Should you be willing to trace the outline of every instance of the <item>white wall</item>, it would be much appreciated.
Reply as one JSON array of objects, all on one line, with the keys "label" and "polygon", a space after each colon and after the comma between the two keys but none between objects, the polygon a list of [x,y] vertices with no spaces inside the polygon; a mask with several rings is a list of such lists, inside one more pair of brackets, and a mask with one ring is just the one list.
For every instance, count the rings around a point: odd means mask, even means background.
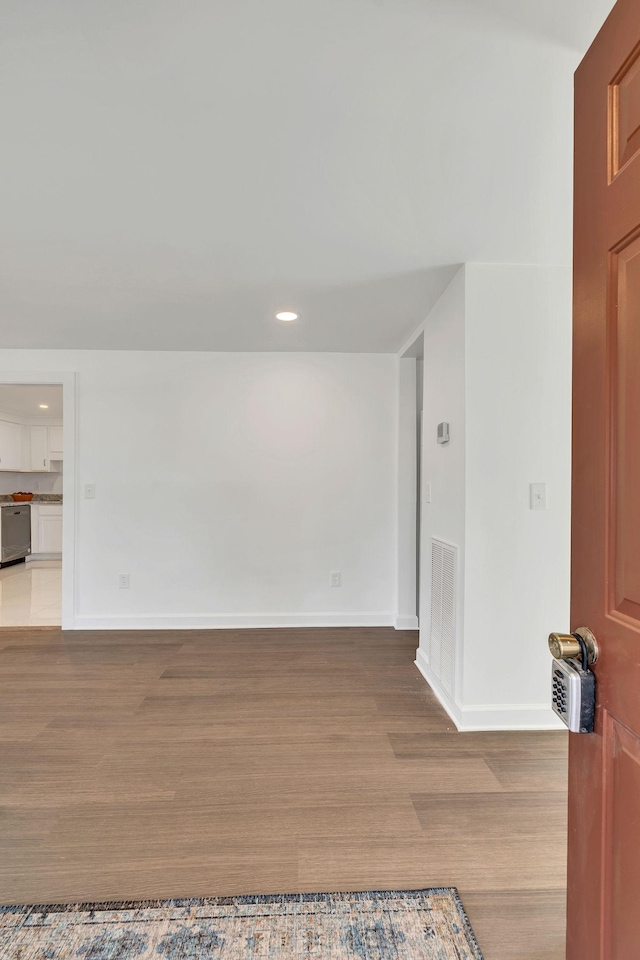
[{"label": "white wall", "polygon": [[[77,518],[77,585],[75,626],[132,626],[302,624],[392,624],[395,612],[396,358],[390,355],[272,354],[213,354],[121,352],[0,351],[0,371],[77,371],[77,472],[79,484],[96,483],[96,500],[79,500]],[[119,573],[130,573],[130,591],[117,590]],[[342,588],[330,588],[330,572],[342,571]]]},{"label": "white wall", "polygon": [[[546,266],[467,264],[456,276],[423,325],[425,343],[423,483],[431,483],[432,503],[423,505],[421,597],[423,602],[417,663],[461,729],[554,727],[560,725],[549,708],[549,657],[545,638],[551,630],[569,627],[570,504],[571,280],[568,268]],[[455,543],[460,552],[455,696],[448,697],[428,670],[430,580],[430,541],[433,536]],[[529,505],[529,483],[548,483],[548,510],[532,511]],[[445,447],[435,444],[436,423],[449,420],[452,440]]]},{"label": "white wall", "polygon": [[[467,269],[466,311],[467,403],[467,565],[466,614],[470,628],[465,635],[463,703],[468,719],[478,706],[506,711],[509,704],[518,704],[523,715],[528,704],[532,718],[549,702],[549,656],[546,639],[550,631],[569,629],[571,425],[571,270],[547,266],[468,264]],[[548,510],[532,512],[529,501],[530,482],[548,483]]]},{"label": "white wall", "polygon": [[[421,587],[421,625],[428,627],[430,615],[430,565],[432,536],[458,545],[460,566],[459,597],[464,596],[465,491],[465,268],[462,267],[431,312],[424,328],[424,369],[422,495],[422,541],[423,573]],[[442,421],[449,421],[451,441],[444,446],[436,443],[437,425]],[[425,502],[424,489],[428,482],[431,486],[431,503]],[[461,602],[458,610],[459,624],[462,630],[463,607]]]},{"label": "white wall", "polygon": [[[458,599],[456,615],[458,637],[464,636],[465,526],[465,266],[462,266],[428,317],[424,325],[422,495],[421,506],[420,647],[418,658],[423,669],[428,659],[428,640],[430,628],[431,576],[431,541],[433,537],[458,546]],[[446,445],[437,445],[437,425],[442,421],[449,421],[451,441]],[[425,500],[424,491],[427,484],[431,486],[431,503]],[[430,675],[430,682],[437,687],[437,679]],[[438,690],[442,698],[446,699],[445,692]]]}]

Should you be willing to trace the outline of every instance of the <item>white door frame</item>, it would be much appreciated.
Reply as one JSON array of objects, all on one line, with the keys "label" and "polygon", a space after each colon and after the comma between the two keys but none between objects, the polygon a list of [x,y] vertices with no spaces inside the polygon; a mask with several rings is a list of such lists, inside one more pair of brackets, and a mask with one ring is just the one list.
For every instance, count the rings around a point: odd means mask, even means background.
[{"label": "white door frame", "polygon": [[419,594],[422,600],[423,591],[419,592],[417,580],[419,563],[418,556],[421,546],[421,531],[418,527],[418,498],[423,494],[418,489],[418,476],[422,479],[422,470],[418,470],[417,460],[419,447],[418,440],[417,383],[417,360],[423,358],[424,348],[424,322],[415,332],[399,353],[397,360],[397,492],[396,617],[395,622],[396,629],[419,629],[422,611],[418,612],[415,605]]},{"label": "white door frame", "polygon": [[79,487],[77,472],[77,392],[76,387],[77,375],[73,372],[54,372],[44,371],[13,372],[0,371],[0,384],[24,384],[61,385],[63,389],[63,437],[64,455],[63,488],[62,607],[62,629],[71,629],[75,627],[76,612],[77,580],[76,573],[78,493]]}]

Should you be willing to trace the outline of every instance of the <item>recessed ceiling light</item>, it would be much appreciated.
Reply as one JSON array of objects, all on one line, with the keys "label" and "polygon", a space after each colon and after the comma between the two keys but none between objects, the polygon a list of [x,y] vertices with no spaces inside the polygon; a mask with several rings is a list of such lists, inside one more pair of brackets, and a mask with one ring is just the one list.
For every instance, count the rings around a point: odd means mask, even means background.
[{"label": "recessed ceiling light", "polygon": [[276,314],[276,319],[283,321],[288,322],[294,321],[298,319],[298,314],[294,312],[287,311],[283,311]]},{"label": "recessed ceiling light", "polygon": [[48,409],[49,405],[47,404],[39,404],[39,408],[42,409]]}]

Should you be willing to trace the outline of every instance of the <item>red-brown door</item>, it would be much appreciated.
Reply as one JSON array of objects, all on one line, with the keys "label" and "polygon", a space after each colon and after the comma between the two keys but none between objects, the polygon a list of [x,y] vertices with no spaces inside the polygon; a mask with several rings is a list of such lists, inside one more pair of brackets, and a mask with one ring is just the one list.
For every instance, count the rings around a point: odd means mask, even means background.
[{"label": "red-brown door", "polygon": [[569,786],[569,835],[568,960],[638,960],[640,956],[640,0],[620,0],[576,73],[573,514],[572,571],[572,627],[589,626],[598,640],[596,732],[592,735],[570,735]]}]

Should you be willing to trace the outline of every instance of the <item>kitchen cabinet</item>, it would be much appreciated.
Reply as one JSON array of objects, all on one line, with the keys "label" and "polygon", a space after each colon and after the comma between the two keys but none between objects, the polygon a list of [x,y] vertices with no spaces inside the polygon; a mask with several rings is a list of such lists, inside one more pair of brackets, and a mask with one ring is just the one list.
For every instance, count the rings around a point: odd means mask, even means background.
[{"label": "kitchen cabinet", "polygon": [[31,472],[49,472],[51,468],[51,460],[63,460],[62,426],[49,426],[39,425],[30,427],[30,466]]},{"label": "kitchen cabinet", "polygon": [[62,554],[62,504],[35,503],[31,502],[31,556],[40,555],[58,556]]},{"label": "kitchen cabinet", "polygon": [[49,435],[49,460],[63,460],[63,429],[61,425],[53,425],[48,427]]},{"label": "kitchen cabinet", "polygon": [[22,426],[16,423],[0,420],[0,470],[7,471],[20,471],[22,467]]},{"label": "kitchen cabinet", "polygon": [[30,463],[31,471],[38,472],[49,471],[49,439],[47,426],[32,426],[30,429]]},{"label": "kitchen cabinet", "polygon": [[52,472],[52,461],[55,461],[53,469],[57,472],[61,470],[59,462],[63,460],[63,430],[61,425],[34,425],[30,426],[0,419],[0,471],[23,472]]}]

